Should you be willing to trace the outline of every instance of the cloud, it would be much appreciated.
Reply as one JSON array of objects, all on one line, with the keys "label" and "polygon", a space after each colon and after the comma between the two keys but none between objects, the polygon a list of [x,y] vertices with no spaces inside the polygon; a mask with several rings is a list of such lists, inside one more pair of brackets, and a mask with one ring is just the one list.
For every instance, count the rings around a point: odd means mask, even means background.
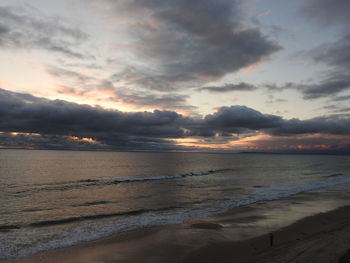
[{"label": "cloud", "polygon": [[15,8],[15,7],[0,6],[0,47],[3,48],[16,49],[20,48],[25,50],[32,49],[41,49],[69,57],[80,59],[92,58],[91,56],[84,53],[78,48],[88,40],[89,36],[79,29],[66,24],[65,22],[57,18],[51,17],[47,17],[35,10],[28,7]]},{"label": "cloud", "polygon": [[119,111],[105,110],[101,108],[84,105],[57,100],[52,101],[45,99],[4,90],[0,90],[0,131],[11,132],[15,131],[20,132],[84,137],[91,138],[104,142],[107,138],[111,138],[109,143],[124,137],[130,137],[137,136],[142,137],[165,138],[170,137],[174,138],[182,136],[182,131],[178,126],[177,122],[183,118],[183,117],[175,112],[167,111],[142,112],[134,113],[124,113]]},{"label": "cloud", "polygon": [[[128,77],[134,79],[134,73],[126,77],[127,73],[115,74],[107,78],[95,77],[91,75],[83,74],[76,71],[69,70],[53,66],[48,66],[47,69],[48,73],[58,79],[61,84],[57,90],[58,93],[70,96],[92,98],[98,100],[103,97],[105,101],[109,101],[121,103],[144,109],[154,108],[161,109],[179,110],[188,112],[188,113],[196,109],[196,107],[189,105],[187,101],[190,96],[171,92],[165,93],[154,91],[148,91],[148,82],[140,83],[140,87],[135,87],[129,84],[126,80]],[[145,87],[141,86],[145,83]]]},{"label": "cloud", "polygon": [[327,74],[323,74],[319,81],[315,81],[313,80],[306,83],[296,83],[290,82],[283,85],[269,84],[263,86],[272,92],[278,92],[289,89],[296,90],[302,93],[305,100],[311,100],[315,99],[324,98],[334,97],[340,93],[346,91],[350,89],[350,75],[346,72],[343,73],[343,71],[339,69],[339,71],[332,71]]},{"label": "cloud", "polygon": [[213,114],[207,115],[205,118],[206,123],[211,126],[225,128],[241,128],[253,130],[257,130],[275,127],[281,125],[282,118],[278,116],[272,115],[263,114],[253,109],[249,108],[245,106],[233,106],[229,107],[223,107]]},{"label": "cloud", "polygon": [[259,131],[269,128],[278,127],[283,122],[283,118],[278,116],[260,113],[260,112],[245,106],[237,105],[236,106],[224,107],[219,108],[215,113],[206,115],[203,119],[198,120],[194,120],[185,127],[188,129],[186,136],[195,136],[208,137],[219,136],[228,137],[234,136],[237,134],[254,134]]},{"label": "cloud", "polygon": [[122,91],[124,92],[117,92],[120,99],[123,103],[134,105],[138,105],[140,107],[150,107],[164,109],[190,110],[196,109],[196,107],[192,106],[187,103],[188,95],[172,94],[161,95],[155,94],[151,94],[148,92],[138,92],[134,91],[128,92]]},{"label": "cloud", "polygon": [[350,113],[350,107],[345,107],[347,108],[340,108],[333,111],[336,113]]},{"label": "cloud", "polygon": [[350,114],[350,107],[344,106],[343,105],[338,103],[339,104],[333,104],[322,107],[327,110],[331,113],[347,113],[349,112]]},{"label": "cloud", "polygon": [[73,82],[71,83],[81,84],[82,86],[86,86],[90,83],[94,83],[100,81],[96,78],[85,74],[82,74],[78,72],[54,66],[47,66],[47,72],[51,75],[55,77],[63,80]]},{"label": "cloud", "polygon": [[312,60],[318,63],[322,63],[327,65],[331,68],[326,73],[322,73],[319,81],[318,82],[303,84],[289,83],[283,87],[279,88],[284,89],[293,88],[302,92],[305,99],[314,99],[332,96],[335,96],[340,93],[350,89],[350,75],[348,71],[350,64],[350,35],[348,34],[332,42],[323,44],[308,52],[308,54]]},{"label": "cloud", "polygon": [[[350,76],[348,69],[350,66],[350,35],[347,35],[331,43],[323,44],[312,50],[307,52],[313,61],[327,65],[331,68],[326,72],[322,73],[318,81],[313,80],[306,83],[296,83],[290,82],[283,85],[269,84],[265,84],[264,87],[271,91],[281,91],[289,89],[293,89],[299,91],[303,94],[303,98],[307,100],[313,99],[326,98],[330,96],[334,97],[342,92],[348,91],[350,88]],[[346,96],[339,96],[335,98],[346,99]]]},{"label": "cloud", "polygon": [[348,0],[307,0],[304,4],[301,9],[302,14],[309,19],[311,19],[323,26],[340,25],[338,24],[345,25],[349,25],[350,23],[349,17],[350,3]]},{"label": "cloud", "polygon": [[259,131],[276,136],[289,136],[307,134],[322,134],[345,135],[350,135],[350,115],[342,114],[332,115],[314,118],[306,120],[294,119],[287,120],[277,115],[264,114],[260,112],[245,106],[232,106],[230,107],[223,107],[213,114],[207,115],[205,118],[205,124],[204,126],[216,131],[223,131],[235,133],[247,133],[253,131]]},{"label": "cloud", "polygon": [[[221,78],[226,74],[231,73],[258,62],[264,59],[281,48],[278,44],[266,38],[258,29],[246,27],[242,23],[243,19],[240,0],[222,0],[212,1],[198,0],[194,1],[180,0],[161,0],[141,1],[131,0],[127,1],[119,0],[105,0],[98,3],[91,1],[94,5],[103,6],[103,10],[113,17],[129,30],[126,31],[131,34],[128,49],[132,51],[135,56],[148,62],[150,67],[159,71],[157,77],[172,83],[197,81],[203,83]],[[109,7],[105,8],[106,3]]]},{"label": "cloud", "polygon": [[208,86],[202,87],[197,90],[202,91],[207,91],[217,93],[224,93],[234,91],[253,91],[257,89],[257,87],[251,84],[243,82],[241,82],[237,84],[226,84],[222,86]]},{"label": "cloud", "polygon": [[173,91],[174,87],[172,83],[162,77],[159,72],[155,72],[148,69],[143,69],[129,66],[120,72],[114,74],[110,77],[108,81],[112,82],[114,84],[136,87],[142,89],[153,90],[157,91],[166,92]]},{"label": "cloud", "polygon": [[[272,92],[276,92],[291,89],[297,90],[303,94],[303,98],[307,100],[331,97],[335,97],[340,93],[350,90],[350,75],[348,70],[350,66],[350,35],[348,34],[332,42],[323,44],[305,53],[315,62],[324,64],[329,66],[329,70],[321,73],[317,81],[313,80],[305,82],[296,83],[294,82],[290,82],[283,85],[269,84],[265,84],[262,86]],[[346,96],[338,96],[337,98],[346,98]]]},{"label": "cloud", "polygon": [[[197,145],[222,144],[233,140],[237,141],[242,136],[248,137],[259,134],[269,134],[275,136],[300,136],[316,134],[350,136],[350,114],[344,114],[330,115],[306,120],[294,119],[287,120],[277,115],[265,114],[245,106],[238,106],[222,107],[215,112],[202,118],[196,117],[185,117],[173,111],[164,111],[156,110],[152,112],[124,112],[68,102],[60,100],[50,100],[33,96],[0,89],[0,130],[2,138],[1,145],[22,145],[26,143],[29,147],[52,148],[76,148],[135,150],[158,150],[195,149],[195,145],[187,146],[175,144],[177,139],[196,138],[202,138]],[[9,136],[12,136],[13,144],[9,143]]]},{"label": "cloud", "polygon": [[77,150],[81,149],[84,150],[88,149],[93,150],[97,150],[108,149],[108,146],[101,144],[97,142],[90,142],[86,138],[80,140],[68,136],[56,135],[45,135],[29,133],[18,133],[0,132],[0,147],[5,146],[8,148],[16,148],[39,149],[68,149]]},{"label": "cloud", "polygon": [[348,28],[350,24],[349,16],[350,2],[347,0],[306,0],[302,5],[300,9],[301,14],[308,19],[314,21],[319,26],[323,28],[329,26],[341,26],[340,37],[335,38],[327,43],[323,43],[309,51],[303,53],[315,62],[324,64],[330,67],[326,72],[322,72],[318,81],[303,83],[288,83],[282,86],[272,85],[268,88],[272,91],[279,91],[287,89],[294,89],[300,91],[303,95],[305,100],[323,98],[331,96],[334,97],[340,93],[350,89],[350,77],[348,70],[350,63],[350,36],[348,32]]},{"label": "cloud", "polygon": [[283,103],[289,101],[284,99],[275,98],[275,96],[271,94],[270,93],[268,97],[270,98],[266,101],[265,102],[265,103],[270,104],[279,103]]},{"label": "cloud", "polygon": [[10,33],[10,30],[7,26],[3,25],[0,25],[0,35],[4,35],[8,33],[9,31]]},{"label": "cloud", "polygon": [[330,43],[323,44],[314,49],[309,52],[312,59],[316,62],[325,64],[330,67],[330,71],[326,73],[323,73],[323,78],[318,83],[306,85],[301,85],[297,88],[303,92],[305,99],[312,99],[330,96],[334,96],[341,92],[346,91],[350,89],[350,75],[348,70],[350,66],[350,34],[348,34]]},{"label": "cloud", "polygon": [[350,95],[347,95],[343,96],[338,96],[334,98],[333,97],[333,101],[343,101],[350,100]]},{"label": "cloud", "polygon": [[324,44],[316,48],[316,49],[310,52],[314,61],[324,63],[334,67],[346,69],[350,68],[350,34],[348,34],[330,43]]},{"label": "cloud", "polygon": [[272,135],[284,136],[287,135],[313,134],[322,134],[345,135],[350,135],[350,120],[349,115],[343,114],[339,114],[337,115],[331,115],[322,117],[318,117],[306,120],[295,119],[285,120],[277,127],[272,128],[265,131]]},{"label": "cloud", "polygon": [[295,85],[296,89],[300,90],[303,94],[305,99],[316,99],[325,97],[334,96],[339,93],[350,89],[350,75],[334,72],[319,82],[314,84],[303,84]]}]

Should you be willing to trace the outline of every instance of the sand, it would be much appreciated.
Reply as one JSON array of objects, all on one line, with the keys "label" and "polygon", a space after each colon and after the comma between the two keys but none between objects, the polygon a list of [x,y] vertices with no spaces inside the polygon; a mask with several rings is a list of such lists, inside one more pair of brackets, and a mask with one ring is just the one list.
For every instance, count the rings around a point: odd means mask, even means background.
[{"label": "sand", "polygon": [[43,252],[30,257],[13,261],[0,261],[4,262],[31,263],[43,262],[58,263],[64,262],[69,263],[123,263],[140,262],[144,263],[177,262],[185,263],[208,262],[216,263],[233,262],[274,262],[282,263],[293,262],[297,263],[314,262],[322,263],[341,262],[350,262],[350,207],[349,198],[343,198],[342,201],[332,199],[332,192],[320,195],[316,192],[299,195],[281,200],[257,203],[249,206],[238,208],[221,215],[182,224],[153,227],[116,235],[111,237],[70,247]]},{"label": "sand", "polygon": [[293,262],[297,263],[314,262],[322,263],[339,262],[350,262],[350,255],[347,251],[350,247],[350,206],[346,206],[331,212],[320,214],[302,219],[289,226],[259,237],[236,242],[218,242],[204,246],[189,253],[181,262],[185,263],[190,262],[257,262],[261,263],[268,262]]}]

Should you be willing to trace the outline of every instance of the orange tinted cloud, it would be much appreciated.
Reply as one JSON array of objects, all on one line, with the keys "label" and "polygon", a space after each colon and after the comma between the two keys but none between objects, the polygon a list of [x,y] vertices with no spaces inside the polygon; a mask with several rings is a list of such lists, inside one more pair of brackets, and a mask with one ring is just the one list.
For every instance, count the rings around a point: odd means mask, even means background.
[{"label": "orange tinted cloud", "polygon": [[177,145],[191,147],[196,147],[204,149],[233,150],[310,150],[321,150],[348,149],[350,146],[350,136],[336,135],[327,135],[317,134],[301,136],[273,136],[266,134],[260,134],[255,136],[243,137],[242,138],[216,142],[214,138],[210,139],[198,138],[191,138],[177,139],[173,140]]},{"label": "orange tinted cloud", "polygon": [[192,138],[194,137],[190,138],[187,138],[173,139],[170,141],[174,141],[177,145],[181,146],[190,147],[195,147],[201,149],[215,149],[226,150],[230,149],[230,143],[229,145],[225,139],[225,142],[220,142],[219,140],[215,140],[215,138],[211,139],[197,138]]},{"label": "orange tinted cloud", "polygon": [[247,75],[251,74],[252,72],[260,66],[261,62],[259,61],[255,63],[250,65],[247,68],[246,66],[243,70],[243,73]]},{"label": "orange tinted cloud", "polygon": [[327,135],[317,134],[298,136],[274,136],[263,134],[260,135],[246,138],[239,141],[234,142],[230,143],[235,146],[238,146],[250,149],[267,150],[286,150],[290,149],[299,150],[319,150],[342,149],[347,149],[350,145],[350,136],[338,135]]},{"label": "orange tinted cloud", "polygon": [[69,139],[74,141],[78,141],[92,143],[98,143],[98,141],[97,141],[92,138],[84,138],[84,137],[82,138],[74,136],[69,136]]}]

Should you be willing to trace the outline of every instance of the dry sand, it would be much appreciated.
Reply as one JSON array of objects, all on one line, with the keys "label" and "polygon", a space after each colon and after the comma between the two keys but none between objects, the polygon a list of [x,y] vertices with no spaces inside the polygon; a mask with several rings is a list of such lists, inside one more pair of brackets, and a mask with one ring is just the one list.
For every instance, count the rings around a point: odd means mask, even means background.
[{"label": "dry sand", "polygon": [[217,263],[232,262],[257,262],[282,263],[293,262],[298,263],[315,262],[320,263],[343,262],[350,262],[350,254],[346,253],[350,246],[350,205],[331,210],[340,205],[350,204],[349,199],[344,198],[343,203],[332,201],[331,194],[319,195],[315,193],[307,193],[280,200],[254,204],[249,206],[239,208],[218,216],[183,224],[154,227],[121,234],[108,238],[71,247],[43,252],[28,258],[6,262],[29,263],[47,262],[54,263],[134,263],[139,262],[143,263],[178,262],[188,263],[205,262]]}]

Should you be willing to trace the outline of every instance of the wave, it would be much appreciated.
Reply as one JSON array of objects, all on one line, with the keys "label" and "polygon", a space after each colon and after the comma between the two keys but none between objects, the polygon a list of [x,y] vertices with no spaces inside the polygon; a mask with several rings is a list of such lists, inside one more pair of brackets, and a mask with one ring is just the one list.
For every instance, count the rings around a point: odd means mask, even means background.
[{"label": "wave", "polygon": [[333,174],[325,176],[328,177],[335,177],[342,176],[345,174],[341,173],[335,173]]},{"label": "wave", "polygon": [[[163,180],[178,179],[193,176],[199,176],[208,175],[219,171],[212,170],[208,170],[210,171],[194,172],[180,174],[164,176],[144,177],[139,177],[119,178],[104,178],[96,180],[94,180],[95,182],[106,183],[120,183],[135,182],[154,181]],[[91,182],[91,180],[82,180],[82,182],[87,182],[87,181]]]},{"label": "wave", "polygon": [[[121,177],[109,178],[85,179],[76,181],[56,182],[44,184],[31,185],[29,189],[24,189],[14,192],[14,194],[22,194],[30,192],[49,191],[64,191],[92,186],[107,184],[131,183],[152,181],[167,180],[179,179],[189,177],[202,176],[216,173],[220,173],[235,170],[231,168],[225,168],[227,169],[210,170],[206,171],[192,172],[180,174],[148,177],[133,177],[119,178]],[[41,186],[39,187],[31,187],[33,186]]]},{"label": "wave", "polygon": [[106,201],[102,200],[104,201],[87,202],[78,204],[73,204],[70,206],[74,207],[78,207],[93,206],[101,205],[105,204],[112,203],[111,201]]},{"label": "wave", "polygon": [[17,225],[0,225],[0,232],[7,232],[14,229],[18,229],[21,227]]},{"label": "wave", "polygon": [[157,212],[175,209],[180,207],[173,206],[161,208],[153,209],[143,209],[128,211],[116,213],[108,213],[92,215],[76,217],[65,218],[56,220],[51,220],[35,222],[24,226],[37,227],[42,227],[49,226],[58,225],[76,222],[78,221],[80,222],[88,220],[100,219],[105,218],[124,216],[132,216],[139,215],[144,213],[153,212]]},{"label": "wave", "polygon": [[109,213],[92,215],[75,217],[64,218],[55,220],[50,220],[40,221],[24,225],[0,225],[0,232],[7,232],[11,230],[23,228],[28,227],[45,227],[59,225],[67,224],[77,222],[81,222],[89,220],[93,220],[113,217],[128,216],[134,216],[139,215],[145,213],[153,212],[157,212],[175,209],[180,208],[176,206],[170,206],[172,207],[168,207],[153,209],[142,209],[123,212],[115,213]]}]

